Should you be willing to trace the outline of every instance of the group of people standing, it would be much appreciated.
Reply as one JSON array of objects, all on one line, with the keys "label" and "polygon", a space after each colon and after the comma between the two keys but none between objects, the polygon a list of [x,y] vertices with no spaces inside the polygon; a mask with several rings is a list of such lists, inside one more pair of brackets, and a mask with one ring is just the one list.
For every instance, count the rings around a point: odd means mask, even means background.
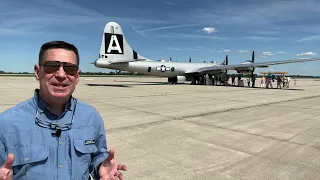
[{"label": "group of people standing", "polygon": [[290,78],[291,77],[287,76],[282,75],[282,76],[279,75],[275,77],[273,77],[269,74],[266,78],[264,75],[261,79],[261,82],[260,87],[273,88],[273,86],[272,81],[273,83],[276,79],[277,85],[277,89],[280,88],[281,90],[282,86],[284,88],[289,88],[290,80]]},{"label": "group of people standing", "polygon": [[[231,86],[236,86],[243,87],[245,83],[246,85],[247,83],[248,87],[253,87],[255,82],[255,76],[253,80],[252,81],[252,77],[248,77],[243,80],[242,80],[241,76],[237,76],[233,74],[231,75],[226,75],[220,74],[215,76],[211,76],[207,74],[205,75],[196,77],[192,83],[192,84],[207,85],[222,85],[224,86],[229,85],[229,80],[231,77]],[[260,86],[261,87],[269,88],[273,88],[273,82],[277,81],[277,89],[280,88],[289,88],[290,81],[290,77],[289,76],[279,75],[277,76],[269,74],[266,76],[261,77]],[[237,82],[236,84],[236,80],[237,78]]]}]

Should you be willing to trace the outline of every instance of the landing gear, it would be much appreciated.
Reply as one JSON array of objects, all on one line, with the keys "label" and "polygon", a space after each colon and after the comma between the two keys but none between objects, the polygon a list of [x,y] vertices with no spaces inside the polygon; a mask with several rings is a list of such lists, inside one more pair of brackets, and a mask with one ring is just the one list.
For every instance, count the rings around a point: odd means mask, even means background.
[{"label": "landing gear", "polygon": [[174,77],[170,78],[169,76],[168,81],[169,84],[174,84],[172,85],[177,84],[177,77]]}]

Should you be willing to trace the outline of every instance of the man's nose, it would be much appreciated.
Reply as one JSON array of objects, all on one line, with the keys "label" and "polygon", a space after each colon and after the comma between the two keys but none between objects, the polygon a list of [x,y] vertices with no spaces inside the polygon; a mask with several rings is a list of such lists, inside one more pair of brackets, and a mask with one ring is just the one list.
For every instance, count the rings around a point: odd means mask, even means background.
[{"label": "man's nose", "polygon": [[65,78],[66,76],[66,74],[63,68],[63,66],[60,66],[58,72],[57,70],[56,76],[60,78]]}]

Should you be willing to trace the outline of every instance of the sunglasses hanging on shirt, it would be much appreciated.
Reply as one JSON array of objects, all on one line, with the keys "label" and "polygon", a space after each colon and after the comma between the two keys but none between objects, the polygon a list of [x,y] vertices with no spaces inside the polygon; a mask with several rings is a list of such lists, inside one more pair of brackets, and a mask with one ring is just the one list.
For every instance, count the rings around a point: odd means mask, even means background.
[{"label": "sunglasses hanging on shirt", "polygon": [[77,101],[76,99],[72,99],[74,100],[74,106],[72,114],[72,117],[70,123],[68,123],[60,125],[59,120],[59,119],[56,120],[58,121],[53,123],[47,120],[41,120],[43,119],[39,118],[39,114],[43,114],[42,113],[37,106],[36,113],[36,124],[42,127],[50,129],[55,131],[52,134],[57,137],[60,137],[62,131],[69,130],[70,130],[72,125],[74,121],[74,117],[76,108]]}]

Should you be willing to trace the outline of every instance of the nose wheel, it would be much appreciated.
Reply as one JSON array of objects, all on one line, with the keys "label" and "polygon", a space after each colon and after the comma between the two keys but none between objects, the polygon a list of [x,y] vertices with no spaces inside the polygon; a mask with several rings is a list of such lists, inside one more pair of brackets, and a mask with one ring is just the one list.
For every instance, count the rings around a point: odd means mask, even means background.
[{"label": "nose wheel", "polygon": [[170,77],[172,78],[168,78],[168,83],[170,84],[174,84],[172,85],[177,84],[177,77],[172,77],[174,78]]}]

